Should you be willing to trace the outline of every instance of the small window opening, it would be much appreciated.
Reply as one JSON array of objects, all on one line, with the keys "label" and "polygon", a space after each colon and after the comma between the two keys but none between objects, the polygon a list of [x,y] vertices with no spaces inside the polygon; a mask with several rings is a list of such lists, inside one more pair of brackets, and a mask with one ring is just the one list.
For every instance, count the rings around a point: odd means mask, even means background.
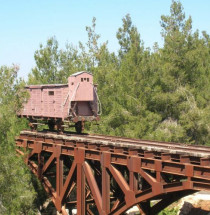
[{"label": "small window opening", "polygon": [[89,78],[87,78],[87,82],[89,82]]},{"label": "small window opening", "polygon": [[74,85],[74,82],[71,82],[71,85]]},{"label": "small window opening", "polygon": [[86,81],[86,78],[83,79]]},{"label": "small window opening", "polygon": [[48,95],[53,96],[54,95],[54,91],[48,91]]},{"label": "small window opening", "polygon": [[82,83],[83,82],[83,78],[81,78]]}]

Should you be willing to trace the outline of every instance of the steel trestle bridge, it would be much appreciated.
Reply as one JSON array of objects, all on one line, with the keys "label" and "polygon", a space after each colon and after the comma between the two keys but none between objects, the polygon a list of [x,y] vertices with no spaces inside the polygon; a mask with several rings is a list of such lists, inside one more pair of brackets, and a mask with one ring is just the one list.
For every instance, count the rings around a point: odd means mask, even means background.
[{"label": "steel trestle bridge", "polygon": [[42,183],[46,191],[51,197],[56,209],[64,215],[68,214],[66,209],[71,210],[76,207],[78,215],[89,214],[112,215],[123,214],[130,208],[136,204],[141,214],[151,215],[156,214],[175,201],[185,196],[196,192],[202,190],[210,191],[210,147],[163,142],[142,140],[100,135],[92,135],[84,134],[82,135],[67,133],[60,135],[54,132],[42,131],[43,132],[22,131],[20,135],[16,139],[17,152],[24,156],[25,162]]}]

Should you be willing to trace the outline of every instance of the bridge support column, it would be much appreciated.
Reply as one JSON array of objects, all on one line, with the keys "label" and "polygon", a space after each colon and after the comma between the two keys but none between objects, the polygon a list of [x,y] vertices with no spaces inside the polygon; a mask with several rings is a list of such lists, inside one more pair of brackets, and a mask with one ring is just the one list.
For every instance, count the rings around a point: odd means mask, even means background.
[{"label": "bridge support column", "polygon": [[80,215],[85,215],[86,208],[85,199],[85,176],[83,168],[83,164],[85,159],[85,150],[82,148],[75,148],[74,152],[75,154],[75,160],[77,164],[77,214]]},{"label": "bridge support column", "polygon": [[103,151],[101,159],[102,171],[102,207],[104,214],[106,214],[110,213],[110,176],[107,170],[107,168],[110,164],[110,153],[104,152]]},{"label": "bridge support column", "polygon": [[41,180],[42,178],[42,170],[44,163],[44,158],[45,157],[41,156],[41,153],[42,152],[38,153],[38,170],[37,174],[39,179]]},{"label": "bridge support column", "polygon": [[34,152],[37,153],[38,157],[38,164],[37,175],[40,180],[42,179],[42,169],[44,161],[43,159],[45,159],[41,156],[42,148],[42,142],[36,142],[35,145]]},{"label": "bridge support column", "polygon": [[134,191],[135,193],[138,189],[138,183],[136,175],[134,172],[130,171],[129,174],[129,183],[130,189]]},{"label": "bridge support column", "polygon": [[63,160],[61,156],[59,157],[57,157],[56,160],[56,191],[59,196],[60,196],[63,186]]},{"label": "bridge support column", "polygon": [[56,208],[60,213],[61,209],[62,204],[60,196],[63,188],[63,159],[61,155],[61,146],[59,145],[55,145],[54,148],[54,155],[56,159],[56,195],[57,193],[55,202]]}]

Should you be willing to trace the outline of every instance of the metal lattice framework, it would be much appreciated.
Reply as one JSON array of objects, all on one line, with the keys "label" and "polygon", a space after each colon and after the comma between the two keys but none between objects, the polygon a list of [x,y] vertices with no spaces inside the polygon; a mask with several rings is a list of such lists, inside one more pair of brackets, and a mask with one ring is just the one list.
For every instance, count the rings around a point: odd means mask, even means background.
[{"label": "metal lattice framework", "polygon": [[[77,214],[81,215],[86,214],[122,214],[132,206],[137,205],[141,214],[156,214],[169,205],[182,197],[201,190],[210,190],[210,147],[202,148],[205,153],[201,153],[202,147],[195,149],[188,147],[188,154],[185,146],[181,151],[181,145],[177,146],[179,150],[172,149],[171,145],[168,145],[168,150],[161,149],[161,143],[156,142],[156,147],[139,146],[134,140],[129,146],[113,139],[106,140],[102,140],[96,137],[91,137],[79,135],[63,135],[49,134],[42,132],[23,132],[16,138],[17,152],[25,157],[25,162],[41,181],[45,189],[51,196],[57,210],[63,214],[67,214],[66,208],[70,209],[77,208]],[[152,200],[157,200],[153,204],[150,204]],[[192,150],[196,151],[196,155],[192,153]],[[128,143],[130,139],[125,139]]]}]

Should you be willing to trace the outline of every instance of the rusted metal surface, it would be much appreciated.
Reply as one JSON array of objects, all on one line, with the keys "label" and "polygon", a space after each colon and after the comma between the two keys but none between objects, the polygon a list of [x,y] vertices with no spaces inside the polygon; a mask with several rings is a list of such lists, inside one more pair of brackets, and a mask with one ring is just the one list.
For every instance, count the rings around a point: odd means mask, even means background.
[{"label": "rusted metal surface", "polygon": [[[190,146],[180,144],[148,141],[97,135],[80,135],[70,134],[58,135],[54,133],[24,131],[16,138],[17,152],[22,155],[27,151],[25,161],[31,169],[39,178],[42,182],[46,191],[50,194],[56,207],[59,212],[66,213],[65,208],[72,209],[77,207],[77,214],[122,214],[136,204],[142,214],[156,214],[171,203],[184,196],[202,190],[206,190],[210,191],[210,147]],[[153,206],[149,203],[154,200],[158,200],[156,204],[153,201]]]}]

